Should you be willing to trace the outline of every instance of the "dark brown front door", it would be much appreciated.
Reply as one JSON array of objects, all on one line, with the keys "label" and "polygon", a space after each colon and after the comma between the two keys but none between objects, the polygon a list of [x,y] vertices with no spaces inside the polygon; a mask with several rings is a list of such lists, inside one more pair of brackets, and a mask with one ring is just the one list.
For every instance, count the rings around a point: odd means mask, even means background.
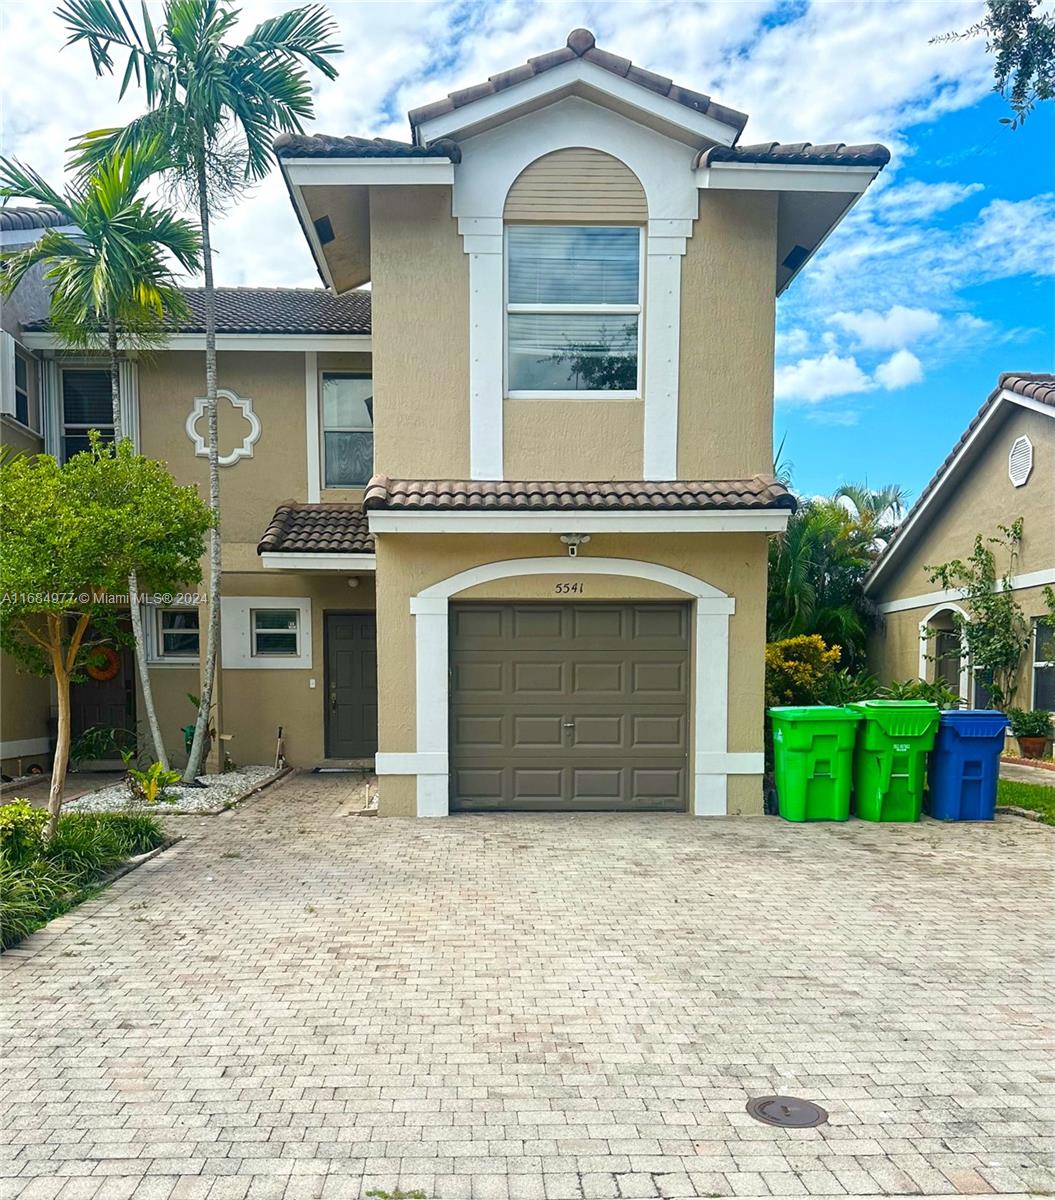
[{"label": "dark brown front door", "polygon": [[461,810],[516,809],[554,810],[665,809],[682,811],[686,808],[689,692],[689,607],[679,603],[580,604],[464,604],[451,607],[451,806]]},{"label": "dark brown front door", "polygon": [[376,620],[373,613],[326,613],[325,618],[326,658],[327,662],[326,695],[327,724],[326,753],[330,758],[355,758],[375,755],[377,748]]},{"label": "dark brown front door", "polygon": [[[70,691],[70,708],[71,736],[75,737],[92,727],[136,731],[134,653],[131,645],[113,646],[120,659],[120,666],[113,678],[100,680],[88,677],[82,682],[72,684]],[[116,750],[107,760],[119,761]]]}]

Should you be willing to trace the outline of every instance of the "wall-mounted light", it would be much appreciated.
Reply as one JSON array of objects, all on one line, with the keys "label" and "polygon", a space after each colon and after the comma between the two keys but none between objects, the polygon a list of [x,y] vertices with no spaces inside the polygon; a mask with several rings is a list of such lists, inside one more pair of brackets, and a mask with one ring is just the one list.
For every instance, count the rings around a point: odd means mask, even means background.
[{"label": "wall-mounted light", "polygon": [[590,535],[579,533],[571,533],[560,535],[560,539],[568,548],[568,553],[570,557],[577,557],[579,545],[584,545],[590,541]]}]

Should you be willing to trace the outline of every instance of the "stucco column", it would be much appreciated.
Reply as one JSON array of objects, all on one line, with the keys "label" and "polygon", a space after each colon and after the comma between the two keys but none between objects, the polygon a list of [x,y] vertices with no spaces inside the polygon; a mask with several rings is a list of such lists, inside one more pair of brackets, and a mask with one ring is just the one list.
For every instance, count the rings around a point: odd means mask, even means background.
[{"label": "stucco column", "polygon": [[501,218],[459,218],[464,251],[469,256],[469,325],[470,475],[472,479],[501,480],[503,476],[503,424],[504,376],[503,361],[504,329],[503,230]]},{"label": "stucco column", "polygon": [[728,771],[729,650],[729,623],[735,602],[731,599],[700,599],[696,603],[694,659],[696,709],[692,811],[695,816],[727,815],[728,807],[727,775]]},{"label": "stucco column", "polygon": [[416,670],[417,812],[418,817],[447,816],[449,811],[448,738],[449,723],[448,682],[448,601],[444,598],[413,597],[410,609],[415,618]]},{"label": "stucco column", "polygon": [[677,464],[681,293],[681,263],[686,247],[686,236],[691,233],[691,221],[655,219],[648,224],[644,314],[644,362],[643,385],[644,409],[644,478],[650,480],[672,480],[678,478]]}]

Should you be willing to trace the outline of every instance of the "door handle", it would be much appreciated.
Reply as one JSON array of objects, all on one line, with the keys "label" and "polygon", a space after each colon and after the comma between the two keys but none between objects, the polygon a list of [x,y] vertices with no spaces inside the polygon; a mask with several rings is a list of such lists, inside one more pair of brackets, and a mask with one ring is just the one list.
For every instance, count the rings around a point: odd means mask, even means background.
[{"label": "door handle", "polygon": [[564,722],[561,727],[568,729],[574,728],[574,722]]},{"label": "door handle", "polygon": [[338,706],[337,701],[337,691],[336,687],[332,687],[330,691],[330,703],[332,711],[336,711]]}]

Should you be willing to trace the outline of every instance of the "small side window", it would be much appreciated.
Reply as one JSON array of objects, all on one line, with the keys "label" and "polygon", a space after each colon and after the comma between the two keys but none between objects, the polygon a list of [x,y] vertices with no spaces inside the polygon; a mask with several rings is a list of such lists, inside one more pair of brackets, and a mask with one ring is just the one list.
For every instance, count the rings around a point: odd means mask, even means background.
[{"label": "small side window", "polygon": [[251,609],[251,635],[253,655],[258,657],[275,656],[297,656],[299,652],[299,614],[297,609],[269,609]]},{"label": "small side window", "polygon": [[158,631],[158,644],[161,657],[165,658],[197,660],[199,654],[199,614],[197,609],[161,609],[157,611]]},{"label": "small side window", "polygon": [[1032,707],[1035,709],[1055,712],[1055,628],[1044,619],[1038,619],[1034,621],[1033,685]]},{"label": "small side window", "polygon": [[372,377],[363,375],[327,373],[322,376],[323,440],[323,487],[365,487],[373,472],[373,429],[372,422],[373,396]]}]

